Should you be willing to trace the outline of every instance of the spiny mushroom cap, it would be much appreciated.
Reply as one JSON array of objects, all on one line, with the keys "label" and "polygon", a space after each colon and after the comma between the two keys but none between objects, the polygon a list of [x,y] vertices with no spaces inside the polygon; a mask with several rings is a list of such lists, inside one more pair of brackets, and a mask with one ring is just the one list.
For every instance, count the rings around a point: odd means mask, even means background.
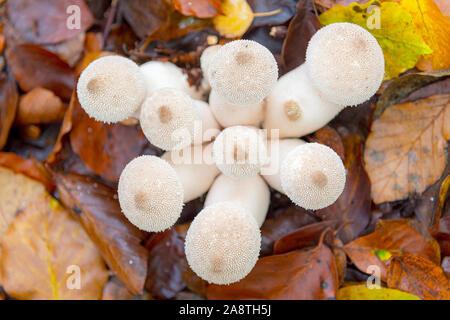
[{"label": "spiny mushroom cap", "polygon": [[146,88],[145,79],[137,65],[129,59],[119,56],[107,56],[98,59],[89,64],[80,75],[77,86],[77,93],[80,104],[89,116],[99,121],[110,123],[121,121],[130,118],[139,108],[146,96]]},{"label": "spiny mushroom cap", "polygon": [[252,215],[242,208],[233,203],[226,202],[222,202],[204,208],[196,217],[191,224],[186,236],[185,246],[186,258],[192,270],[201,278],[211,283],[220,284],[228,284],[239,281],[247,275],[252,269],[256,263],[259,255],[261,240],[260,231],[256,222]]},{"label": "spiny mushroom cap", "polygon": [[183,187],[174,169],[165,161],[158,157],[145,155],[136,158],[126,165],[120,176],[118,187],[118,195],[121,208],[128,220],[140,229],[150,232],[157,232],[162,231],[172,226],[180,216],[183,205]]},{"label": "spiny mushroom cap", "polygon": [[250,127],[239,126],[235,126],[224,129],[217,137],[213,146],[213,153],[216,164],[220,171],[229,177],[238,178],[250,177],[258,174],[261,168],[265,163],[267,159],[267,152],[265,142],[258,129]]},{"label": "spiny mushroom cap", "polygon": [[308,143],[299,146],[292,150],[282,162],[280,175],[282,188],[285,194],[296,204],[306,209],[320,209],[328,206],[335,202],[342,192],[345,186],[346,174],[344,166],[339,156],[330,147],[316,143]]},{"label": "spiny mushroom cap", "polygon": [[140,119],[140,124],[144,134],[151,143],[160,148],[166,150],[179,150],[191,144],[194,136],[194,125],[197,118],[195,112],[193,100],[188,95],[181,91],[173,88],[162,88],[154,91],[144,102],[141,108]]},{"label": "spiny mushroom cap", "polygon": [[377,41],[370,33],[360,26],[349,23],[333,23],[317,31],[311,39],[306,52],[306,63],[309,75],[316,88],[323,93],[326,99],[337,104],[350,106],[359,104],[367,100],[376,93],[381,84],[384,73],[384,58],[382,50]]},{"label": "spiny mushroom cap", "polygon": [[242,105],[247,105],[260,103],[270,92],[277,81],[278,75],[278,69],[277,64],[272,54],[268,49],[254,41],[248,40],[235,40],[221,47],[212,58],[208,70],[208,78],[213,90],[231,104]]}]

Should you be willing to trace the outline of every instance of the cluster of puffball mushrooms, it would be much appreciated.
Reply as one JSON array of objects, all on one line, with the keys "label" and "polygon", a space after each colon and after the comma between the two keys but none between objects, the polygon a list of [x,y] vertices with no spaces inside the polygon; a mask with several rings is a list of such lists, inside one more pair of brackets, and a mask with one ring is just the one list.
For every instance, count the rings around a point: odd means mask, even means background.
[{"label": "cluster of puffball mushrooms", "polygon": [[288,196],[296,205],[313,210],[324,208],[335,202],[344,189],[346,172],[340,157],[329,147],[316,143],[307,143],[299,138],[313,132],[327,124],[346,106],[355,106],[369,99],[378,89],[384,76],[384,60],[382,51],[374,37],[362,27],[347,23],[336,23],[322,28],[310,40],[307,50],[305,63],[278,79],[278,67],[273,55],[264,46],[250,40],[236,40],[223,45],[209,46],[201,55],[201,65],[204,77],[201,88],[191,87],[181,69],[169,62],[151,61],[139,66],[129,59],[118,56],[106,56],[93,61],[82,73],[78,81],[77,92],[81,106],[94,119],[108,123],[119,122],[133,117],[138,119],[144,135],[154,145],[166,151],[161,157],[146,155],[135,158],[123,169],[118,186],[118,195],[121,209],[130,222],[145,231],[158,232],[172,227],[180,216],[184,204],[206,193],[204,208],[191,223],[185,239],[185,251],[188,263],[196,274],[210,283],[227,284],[239,281],[251,271],[258,259],[261,241],[260,228],[265,219],[270,203],[270,187]]}]

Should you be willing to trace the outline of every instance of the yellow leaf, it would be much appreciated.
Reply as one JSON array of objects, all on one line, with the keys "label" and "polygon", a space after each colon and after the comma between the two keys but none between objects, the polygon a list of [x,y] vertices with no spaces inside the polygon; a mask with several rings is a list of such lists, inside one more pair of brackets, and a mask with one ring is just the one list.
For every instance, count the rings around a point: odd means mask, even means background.
[{"label": "yellow leaf", "polygon": [[347,286],[339,289],[337,296],[337,300],[420,300],[420,298],[414,295],[401,291],[394,289],[383,288],[375,289],[369,289],[366,284],[362,284],[358,285]]},{"label": "yellow leaf", "polygon": [[[380,3],[376,1],[372,1],[363,5],[353,3],[346,7],[339,5],[332,8],[319,16],[319,21],[324,25],[339,22],[348,22],[356,24],[368,30],[378,41],[383,51],[385,59],[385,79],[389,79],[397,76],[401,73],[415,66],[422,54],[426,54],[432,52],[425,42],[421,35],[414,24],[411,15],[397,3],[393,2],[386,2]],[[377,5],[379,9],[368,12],[368,8],[373,5]],[[371,23],[376,20],[379,13],[379,26]]]},{"label": "yellow leaf", "polygon": [[217,31],[223,36],[229,38],[234,38],[241,37],[248,29],[252,23],[254,18],[253,12],[246,0],[224,0],[221,5],[222,13],[224,14],[213,17],[213,23]]},{"label": "yellow leaf", "polygon": [[450,22],[442,13],[439,8],[433,0],[402,0],[400,3],[403,8],[411,14],[414,24],[420,32],[424,40],[433,51],[431,54],[427,54],[422,57],[417,65],[418,69],[427,71],[450,68]]},{"label": "yellow leaf", "polygon": [[373,122],[370,134],[366,142],[364,155],[365,167],[372,184],[372,198],[375,203],[402,199],[413,193],[421,193],[441,176],[446,164],[446,157],[444,149],[450,136],[450,94],[433,96],[412,102],[395,105],[385,110],[381,117]]}]

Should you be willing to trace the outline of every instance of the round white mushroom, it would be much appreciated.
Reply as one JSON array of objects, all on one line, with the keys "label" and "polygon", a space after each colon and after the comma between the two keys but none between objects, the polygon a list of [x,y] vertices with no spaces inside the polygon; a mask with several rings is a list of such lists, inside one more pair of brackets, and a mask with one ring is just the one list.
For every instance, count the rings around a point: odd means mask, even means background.
[{"label": "round white mushroom", "polygon": [[180,217],[183,206],[183,187],[174,169],[165,161],[158,157],[145,155],[136,158],[126,165],[120,176],[118,187],[118,196],[121,209],[129,221],[140,229],[150,232],[159,232],[171,227],[177,220]]},{"label": "round white mushroom", "polygon": [[357,105],[367,100],[376,93],[382,82],[384,73],[384,58],[382,50],[377,41],[367,30],[355,24],[347,23],[334,23],[320,29],[316,32],[309,42],[306,54],[306,62],[308,73],[314,85],[324,96],[328,100],[337,104],[346,106]]},{"label": "round white mushroom", "polygon": [[138,66],[132,60],[119,56],[106,56],[95,60],[86,67],[81,74],[77,86],[77,94],[80,104],[89,116],[99,121],[110,123],[118,122],[132,117],[139,108],[146,97],[146,88],[145,79]]},{"label": "round white mushroom", "polygon": [[254,41],[248,40],[236,40],[223,45],[212,58],[209,65],[208,72],[208,78],[212,89],[230,104],[241,105],[248,105],[260,103],[271,91],[277,80],[278,76],[278,67],[275,59],[268,49]]},{"label": "round white mushroom", "polygon": [[316,143],[307,143],[297,147],[289,153],[282,163],[280,176],[282,189],[287,196],[296,204],[306,209],[311,209],[315,210],[324,208],[334,203],[341,194],[345,186],[346,174],[345,168],[340,157],[330,148],[324,145]]},{"label": "round white mushroom", "polygon": [[219,284],[228,284],[236,282],[244,278],[253,268],[257,261],[259,254],[261,242],[261,238],[260,231],[256,222],[252,215],[243,208],[233,203],[221,202],[204,208],[196,217],[191,224],[186,236],[185,245],[185,252],[188,263],[192,270],[200,277],[210,283]]}]

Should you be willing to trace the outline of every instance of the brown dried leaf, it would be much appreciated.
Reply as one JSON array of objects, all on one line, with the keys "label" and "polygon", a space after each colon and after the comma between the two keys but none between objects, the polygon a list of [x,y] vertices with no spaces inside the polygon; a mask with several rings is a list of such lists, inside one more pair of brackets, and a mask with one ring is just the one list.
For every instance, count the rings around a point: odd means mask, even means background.
[{"label": "brown dried leaf", "polygon": [[380,267],[382,280],[386,279],[387,273],[386,266],[391,256],[398,256],[407,253],[420,255],[436,263],[440,263],[440,257],[439,246],[435,240],[427,234],[423,235],[419,230],[420,226],[416,221],[407,219],[399,219],[395,220],[379,220],[373,233],[367,235],[359,238],[347,244],[344,248],[346,253],[360,271],[367,273],[369,265],[375,265]]},{"label": "brown dried leaf", "polygon": [[112,277],[106,284],[103,289],[102,300],[133,300],[134,298],[132,294],[130,292],[116,277]]},{"label": "brown dried leaf", "polygon": [[[50,196],[43,196],[32,203],[22,212],[17,216],[8,232],[4,236],[2,240],[2,258],[0,264],[3,276],[2,280],[6,292],[14,298],[25,299],[100,299],[102,295],[102,289],[108,278],[108,273],[99,253],[94,244],[78,222]],[[80,289],[74,290],[67,286],[73,271],[68,271],[68,267],[74,265],[80,267]]]},{"label": "brown dried leaf", "polygon": [[200,18],[211,18],[222,12],[221,11],[221,4],[220,0],[198,0],[194,1],[190,0],[174,0],[173,3],[175,8],[182,14],[186,16],[194,16]]},{"label": "brown dried leaf", "polygon": [[318,130],[308,137],[308,142],[315,142],[320,143],[326,145],[334,150],[340,157],[344,162],[345,158],[345,154],[344,145],[341,137],[336,130],[329,126],[324,126]]},{"label": "brown dried leaf", "polygon": [[16,124],[20,125],[35,124],[44,124],[61,121],[65,115],[66,108],[59,97],[55,96],[53,92],[44,88],[37,87],[21,97],[20,100],[16,118]]},{"label": "brown dried leaf", "polygon": [[21,89],[28,92],[34,88],[41,87],[48,89],[63,99],[69,99],[76,84],[74,71],[69,66],[66,62],[62,61],[58,56],[36,45],[21,44],[16,46],[7,46],[6,55],[11,70]]},{"label": "brown dried leaf", "polygon": [[[94,22],[93,16],[83,0],[42,0],[38,1],[32,0],[16,0],[7,2],[6,11],[6,16],[8,20],[6,26],[12,28],[11,32],[23,42],[26,43],[43,44],[56,43],[64,41],[74,37],[86,31]],[[66,23],[71,22],[70,18],[74,11],[68,12],[68,8],[73,5],[77,6],[79,10],[80,23],[79,28],[68,28]]]},{"label": "brown dried leaf", "polygon": [[259,259],[255,267],[244,279],[238,282],[227,286],[211,285],[208,288],[207,295],[208,299],[331,299],[336,297],[338,286],[338,279],[334,256],[330,249],[322,244],[313,249],[298,251],[294,251],[279,255],[270,256]]},{"label": "brown dried leaf", "polygon": [[54,174],[58,192],[64,204],[78,214],[85,229],[96,244],[108,266],[133,294],[138,294],[142,293],[147,272],[148,251],[140,244],[146,235],[128,221],[122,213],[117,198],[116,190],[87,177],[74,174]]},{"label": "brown dried leaf", "polygon": [[16,84],[13,78],[9,75],[5,73],[1,73],[0,76],[0,150],[6,145],[8,138],[10,129],[13,123],[15,118],[18,99],[19,98]]},{"label": "brown dried leaf", "polygon": [[440,177],[445,167],[445,156],[444,149],[446,142],[450,137],[450,94],[433,96],[413,102],[396,105],[386,110],[372,125],[371,133],[366,142],[364,158],[365,162],[365,167],[369,175],[372,185],[372,198],[375,203],[402,199],[415,192],[420,193]]},{"label": "brown dried leaf", "polygon": [[445,275],[442,269],[437,265],[421,256],[416,255],[406,254],[406,255],[393,258],[387,270],[387,286],[396,289],[408,292],[426,300],[450,300],[450,282]]}]

